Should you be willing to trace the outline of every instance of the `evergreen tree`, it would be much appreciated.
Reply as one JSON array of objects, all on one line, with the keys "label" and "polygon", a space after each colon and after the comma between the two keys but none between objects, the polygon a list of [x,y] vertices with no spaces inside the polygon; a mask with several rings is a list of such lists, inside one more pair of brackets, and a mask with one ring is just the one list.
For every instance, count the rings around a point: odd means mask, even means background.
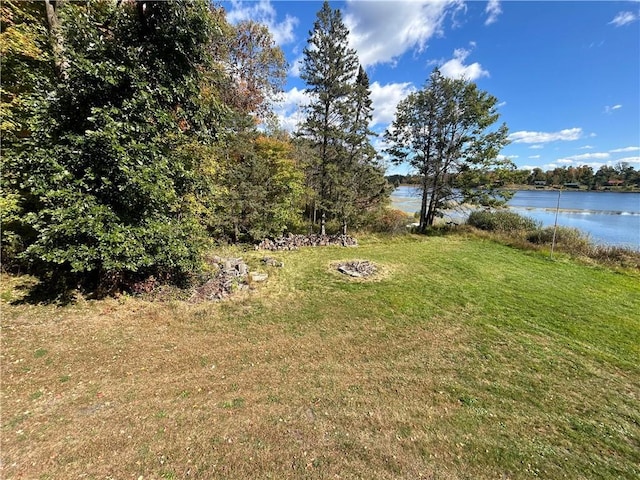
[{"label": "evergreen tree", "polygon": [[348,46],[348,31],[342,20],[341,12],[330,8],[329,4],[326,0],[318,14],[305,49],[301,77],[307,84],[306,92],[311,96],[312,100],[307,110],[307,117],[299,133],[307,138],[317,153],[307,170],[310,181],[317,194],[317,207],[322,217],[326,213],[335,215],[336,206],[334,201],[340,184],[341,169],[340,164],[348,159],[348,151],[345,146],[354,112],[352,101],[353,82],[356,74],[358,63],[356,52]]},{"label": "evergreen tree", "polygon": [[352,114],[351,123],[345,126],[348,128],[345,140],[346,155],[344,161],[339,164],[340,182],[336,189],[335,210],[342,222],[343,234],[346,234],[347,225],[352,224],[362,218],[367,212],[380,206],[388,196],[390,187],[384,177],[384,167],[379,163],[380,159],[369,138],[376,134],[370,130],[369,125],[373,116],[373,111],[370,88],[369,79],[364,69],[360,65],[351,95],[351,108]]}]

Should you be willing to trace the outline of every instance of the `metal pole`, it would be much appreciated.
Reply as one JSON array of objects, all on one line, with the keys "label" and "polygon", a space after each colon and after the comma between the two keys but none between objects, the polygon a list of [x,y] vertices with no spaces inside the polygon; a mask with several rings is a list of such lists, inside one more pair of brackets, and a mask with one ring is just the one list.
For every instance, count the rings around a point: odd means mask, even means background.
[{"label": "metal pole", "polygon": [[557,200],[557,204],[555,216],[554,228],[552,241],[552,245],[550,253],[550,259],[553,259],[553,255],[556,241],[557,225],[558,215],[562,188],[560,188],[558,198]]}]

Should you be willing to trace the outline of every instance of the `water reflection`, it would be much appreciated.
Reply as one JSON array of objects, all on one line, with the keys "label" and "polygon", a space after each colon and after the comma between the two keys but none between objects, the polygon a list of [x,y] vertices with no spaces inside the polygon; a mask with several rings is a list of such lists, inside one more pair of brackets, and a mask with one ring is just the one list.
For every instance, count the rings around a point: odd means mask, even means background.
[{"label": "water reflection", "polygon": [[[558,225],[577,228],[589,235],[594,243],[627,247],[640,250],[640,193],[594,192],[584,192],[566,191],[560,193],[560,209],[558,215]],[[512,199],[507,204],[513,211],[542,222],[543,226],[550,226],[554,224],[559,191],[517,191]],[[411,214],[420,210],[420,201],[419,190],[413,187],[402,186],[393,191],[392,202],[394,207]],[[453,214],[452,219],[460,216]]]}]

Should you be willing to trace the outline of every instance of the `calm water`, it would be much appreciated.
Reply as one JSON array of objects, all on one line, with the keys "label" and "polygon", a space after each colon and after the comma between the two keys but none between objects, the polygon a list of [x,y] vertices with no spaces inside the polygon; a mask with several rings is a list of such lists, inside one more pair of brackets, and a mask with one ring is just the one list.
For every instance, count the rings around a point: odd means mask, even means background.
[{"label": "calm water", "polygon": [[[588,234],[595,243],[630,247],[640,251],[640,193],[593,192],[563,191],[560,195],[560,209],[558,215],[558,225],[577,228]],[[542,222],[544,227],[554,225],[558,195],[558,191],[532,190],[516,191],[513,198],[507,204],[512,211],[528,216]],[[394,207],[412,214],[420,209],[420,197],[413,187],[400,186],[392,195],[392,203]]]}]

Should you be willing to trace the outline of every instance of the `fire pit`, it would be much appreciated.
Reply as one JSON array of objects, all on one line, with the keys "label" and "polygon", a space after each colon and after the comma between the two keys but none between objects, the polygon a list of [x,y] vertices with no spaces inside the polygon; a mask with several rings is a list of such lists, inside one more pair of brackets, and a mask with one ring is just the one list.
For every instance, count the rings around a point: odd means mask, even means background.
[{"label": "fire pit", "polygon": [[366,277],[376,274],[378,270],[377,266],[373,263],[367,260],[351,260],[342,262],[336,264],[336,269],[340,272],[346,275],[357,278]]}]

